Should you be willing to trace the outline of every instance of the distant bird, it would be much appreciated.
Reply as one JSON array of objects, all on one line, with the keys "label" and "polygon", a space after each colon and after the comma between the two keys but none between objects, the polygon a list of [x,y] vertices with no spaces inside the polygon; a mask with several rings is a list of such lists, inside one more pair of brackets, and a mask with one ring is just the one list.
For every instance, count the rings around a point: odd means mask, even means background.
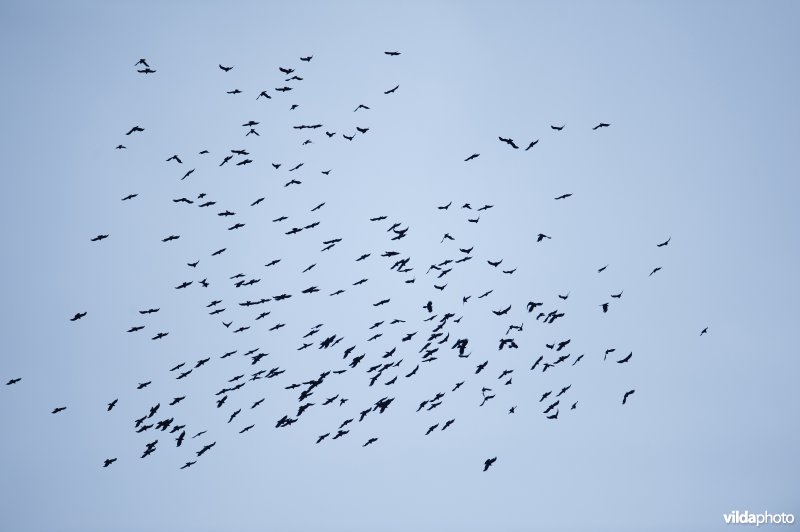
[{"label": "distant bird", "polygon": [[671,237],[670,236],[667,240],[661,243],[657,244],[657,247],[663,247],[668,245],[671,239]]},{"label": "distant bird", "polygon": [[114,399],[112,402],[108,403],[107,407],[107,411],[111,411],[117,403],[118,401],[118,399]]},{"label": "distant bird", "polygon": [[537,141],[532,141],[525,150],[526,151],[527,151],[536,145],[539,141],[539,139],[535,140]]},{"label": "distant bird", "polygon": [[632,352],[630,352],[627,356],[619,360],[617,360],[617,363],[627,363],[632,357]]},{"label": "distant bird", "polygon": [[383,92],[386,94],[386,95],[394,93],[399,87],[399,85],[396,85],[396,86],[389,90]]},{"label": "distant bird", "polygon": [[312,56],[302,57],[301,56],[300,60],[306,62],[310,62],[313,57],[313,54]]},{"label": "distant bird", "polygon": [[109,466],[115,462],[116,460],[117,462],[117,458],[109,458],[111,459],[106,459],[104,460],[104,464],[103,466],[104,468]]},{"label": "distant bird", "polygon": [[15,384],[21,381],[23,379],[19,378],[13,378],[6,382],[6,384],[7,386]]},{"label": "distant bird", "polygon": [[708,327],[706,327],[700,332],[700,336],[701,336],[708,333]]},{"label": "distant bird", "polygon": [[602,122],[592,128],[594,130],[605,127],[609,127],[611,125],[608,123],[602,123]]},{"label": "distant bird", "polygon": [[649,275],[650,276],[651,276],[662,269],[661,267],[657,267],[653,269]]},{"label": "distant bird", "polygon": [[625,393],[623,397],[622,404],[625,405],[629,396],[633,394],[636,391],[633,389],[626,392]]},{"label": "distant bird", "polygon": [[359,104],[357,108],[353,111],[355,112],[359,110],[360,109],[370,110],[370,107],[367,106],[363,104]]},{"label": "distant bird", "polygon": [[463,161],[466,162],[467,162],[476,158],[481,154],[475,153],[474,153],[468,157]]},{"label": "distant bird", "polygon": [[224,71],[227,72],[233,69],[234,68],[233,66],[227,67],[220,64],[219,63],[219,68]]},{"label": "distant bird", "polygon": [[604,303],[600,305],[603,311],[603,313],[608,313],[609,303]]},{"label": "distant bird", "polygon": [[91,239],[90,240],[94,242],[99,241],[100,241],[109,237],[109,234],[100,234],[95,237]]},{"label": "distant bird", "polygon": [[139,127],[141,126],[133,126],[126,134],[126,135],[130,135],[135,132],[143,132],[144,128]]},{"label": "distant bird", "polygon": [[393,56],[397,56],[401,55],[401,53],[397,51],[386,51],[384,52],[386,55]]},{"label": "distant bird", "polygon": [[541,242],[544,239],[551,239],[551,237],[547,235],[540,233],[537,236],[537,242]]},{"label": "distant bird", "polygon": [[54,414],[56,414],[65,410],[66,410],[67,407],[57,407],[53,409],[51,413]]},{"label": "distant bird", "polygon": [[484,468],[483,471],[485,472],[496,462],[497,458],[498,457],[494,457],[489,459],[485,460],[484,464]]},{"label": "distant bird", "polygon": [[572,193],[565,193],[567,194],[563,194],[553,199],[557,200],[560,200],[565,199],[572,196]]},{"label": "distant bird", "polygon": [[138,194],[134,193],[135,194],[130,194],[121,199],[124,201],[130,200],[138,196]]},{"label": "distant bird", "polygon": [[70,317],[70,321],[75,321],[79,320],[87,315],[87,312],[77,312],[71,319]]},{"label": "distant bird", "polygon": [[562,129],[566,126],[564,125],[560,126],[556,126],[550,125],[551,129],[559,131],[564,130]]},{"label": "distant bird", "polygon": [[518,146],[514,143],[513,139],[508,138],[498,137],[500,141],[505,143],[515,149],[518,149]]}]

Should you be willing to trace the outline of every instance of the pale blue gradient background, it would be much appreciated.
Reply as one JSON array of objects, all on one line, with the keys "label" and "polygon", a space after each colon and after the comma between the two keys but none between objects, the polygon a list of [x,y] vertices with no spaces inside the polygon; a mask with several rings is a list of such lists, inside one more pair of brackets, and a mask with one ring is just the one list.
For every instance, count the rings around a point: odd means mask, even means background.
[{"label": "pale blue gradient background", "polygon": [[[0,529],[17,531],[170,530],[722,530],[722,513],[738,510],[800,513],[798,404],[798,192],[800,9],[792,2],[557,3],[495,2],[384,3],[38,2],[4,1],[0,6],[2,149],[2,280],[0,381],[22,376],[22,383],[0,389]],[[296,395],[281,388],[339,366],[341,349],[356,343],[375,360],[407,331],[425,337],[420,306],[433,297],[439,310],[461,309],[461,296],[472,293],[461,329],[451,329],[451,339],[469,336],[473,355],[464,362],[448,350],[413,379],[403,379],[420,355],[407,350],[396,386],[367,388],[363,369],[327,381],[311,400],[317,403],[290,429],[274,430],[275,419],[296,412]],[[210,434],[177,451],[166,433],[133,434],[131,420],[185,392],[190,398],[175,409],[176,421]],[[218,361],[224,351],[257,347],[271,354],[256,369],[287,368],[282,378],[249,384],[218,411],[211,397],[229,378],[252,369],[240,355]],[[526,372],[545,342],[570,337],[585,360],[556,374]],[[385,394],[397,398],[384,415],[372,414],[344,439],[315,446],[315,439]],[[552,423],[540,416],[539,394],[571,383],[578,409]],[[450,274],[446,292],[433,291],[426,267],[474,244],[476,259]],[[213,213],[169,201],[203,191],[248,226],[233,233]],[[336,332],[346,338],[334,351],[295,351],[303,334],[318,322],[326,324],[316,341]],[[378,254],[394,247],[409,252],[418,284],[406,286]],[[296,297],[268,306],[273,315],[254,324],[234,302],[285,293]],[[568,316],[547,329],[522,310],[531,299],[559,306]],[[352,143],[292,130],[291,125],[319,122],[339,133],[370,127]],[[234,337],[203,309],[212,298],[226,299],[225,318],[254,328]],[[365,221],[380,213],[411,227],[407,238],[390,246],[384,225]],[[507,324],[525,321],[519,351],[495,351]],[[384,331],[383,344],[366,345],[366,327],[395,316],[410,322]],[[250,167],[217,167],[224,151],[242,147],[253,153]],[[176,382],[166,369],[209,356],[215,358],[188,379]],[[240,271],[263,280],[255,288],[235,290],[222,280]],[[305,80],[282,96],[280,66],[294,67]],[[201,443],[219,443],[188,472],[177,469]],[[635,353],[629,365],[602,364],[603,348]],[[475,226],[455,206],[495,204]],[[542,142],[528,153],[498,143],[497,135]],[[445,390],[445,403],[433,412],[414,414],[417,403]],[[346,408],[320,407],[321,400],[339,392],[352,399]],[[287,238],[283,230],[319,219],[320,228]],[[484,263],[501,257],[518,273],[506,277]],[[479,410],[480,386],[494,386],[499,397]],[[204,277],[216,284],[175,292],[173,285]],[[596,307],[619,289],[626,292],[604,317]],[[449,431],[422,437],[427,426],[455,417]],[[503,368],[516,368],[513,386],[503,388],[495,378]],[[145,56],[157,74],[143,77],[131,65]],[[263,122],[255,139],[238,125],[251,119]],[[158,437],[158,452],[140,461],[144,443]],[[321,240],[343,237],[335,249],[320,255]],[[488,311],[514,304],[511,315],[497,319]],[[618,401],[629,387],[638,390],[624,409]],[[324,292],[301,297],[299,291],[314,283]],[[144,319],[135,311],[153,306],[162,312]],[[228,427],[227,416],[238,405],[246,410]],[[490,473],[481,473],[482,460],[497,455]],[[487,372],[475,378],[474,366],[490,358]],[[90,313],[78,324],[67,321],[79,309]],[[545,244],[532,243],[539,231],[555,237]],[[262,268],[273,257],[285,259],[274,271]],[[291,216],[285,228],[269,221],[283,214]],[[99,245],[88,241],[98,232],[112,235]],[[159,343],[148,339],[160,329],[171,333]],[[136,336],[123,333],[138,323],[148,327]],[[325,295],[339,287],[349,289],[339,300]],[[371,279],[361,290],[348,286],[363,276]],[[288,326],[277,333],[264,330],[279,320]],[[551,200],[565,191],[576,194],[564,203]],[[364,251],[374,253],[366,263],[351,262]],[[223,246],[229,250],[215,261],[207,255]],[[393,303],[376,310],[370,304],[385,297]],[[267,402],[251,412],[248,405],[264,395]],[[104,405],[117,396],[120,404],[108,414]],[[373,447],[360,448],[369,436],[381,437]],[[454,382],[467,379],[464,389],[450,394]],[[181,234],[178,242],[160,244],[168,234]],[[304,185],[283,189],[291,175]],[[446,230],[458,240],[438,244]],[[136,123],[146,132],[123,136]],[[175,152],[185,164],[164,163]],[[254,101],[264,88],[274,99]],[[225,75],[216,64],[236,65]],[[591,132],[600,120],[613,126]],[[197,272],[184,264],[200,258]],[[359,102],[373,108],[353,114]],[[106,470],[103,458],[120,458]],[[548,125],[567,124],[558,135]],[[474,299],[494,287],[492,298]]]}]

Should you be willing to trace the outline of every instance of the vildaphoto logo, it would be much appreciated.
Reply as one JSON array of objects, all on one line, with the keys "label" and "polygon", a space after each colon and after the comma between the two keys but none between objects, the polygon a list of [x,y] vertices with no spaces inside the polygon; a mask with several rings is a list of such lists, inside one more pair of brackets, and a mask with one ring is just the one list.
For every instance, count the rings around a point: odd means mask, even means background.
[{"label": "vildaphoto logo", "polygon": [[753,525],[757,526],[771,524],[794,524],[794,515],[785,513],[773,514],[766,512],[756,514],[748,511],[741,512],[737,510],[723,515],[724,520],[726,524],[732,524]]}]

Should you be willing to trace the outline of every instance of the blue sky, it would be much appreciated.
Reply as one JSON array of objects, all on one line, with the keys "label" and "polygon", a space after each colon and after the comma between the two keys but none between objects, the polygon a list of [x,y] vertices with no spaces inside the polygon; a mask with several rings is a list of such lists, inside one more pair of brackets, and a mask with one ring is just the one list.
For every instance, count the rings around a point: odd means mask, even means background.
[{"label": "blue sky", "polygon": [[[738,510],[798,513],[797,359],[791,333],[797,321],[798,133],[797,8],[793,3],[421,3],[110,3],[4,2],[0,7],[4,110],[1,274],[6,281],[0,380],[23,379],[0,389],[0,516],[12,530],[634,530],[723,529],[722,514]],[[177,449],[170,432],[135,434],[132,423],[156,403],[187,430],[187,443]],[[329,376],[309,400],[315,404],[291,428],[273,428],[280,416],[297,414],[297,391],[283,388],[336,368],[349,372]],[[437,315],[463,316],[430,364],[418,352],[437,322],[423,322],[430,299]],[[215,393],[238,375],[275,367],[287,370],[277,378],[249,382],[218,410]],[[340,440],[314,441],[384,396],[396,398],[384,414],[371,413]],[[550,371],[528,370],[540,354],[552,363],[556,355],[544,345],[569,338],[569,360]],[[394,346],[403,362],[370,387],[366,370]],[[309,329],[321,323],[315,342],[334,334],[345,339],[333,349],[296,351]],[[555,421],[544,418],[540,396],[570,385]],[[474,247],[473,258],[439,280],[427,266],[464,256],[459,247]],[[529,300],[567,314],[545,326],[524,308]],[[266,319],[236,303],[284,293],[292,299],[265,303]],[[179,382],[169,368],[207,357],[212,360]],[[218,165],[231,148],[250,151],[249,166]],[[389,249],[411,258],[407,275],[390,270]],[[366,362],[350,370],[341,352],[353,344]],[[171,201],[200,195],[217,204],[207,209]],[[179,469],[202,445],[218,444],[187,470]],[[418,404],[444,391],[441,407],[416,413]],[[270,354],[255,367],[241,355],[255,347]],[[449,348],[456,338],[470,338],[467,360]],[[262,279],[253,287],[234,288],[230,276]],[[497,351],[498,338],[513,336],[520,349]],[[397,221],[409,236],[394,243],[387,229]],[[206,304],[222,298],[226,312],[209,317]],[[133,63],[145,57],[156,74],[139,75]],[[279,67],[293,68],[304,80],[287,83]],[[320,404],[336,394],[350,399],[344,407]],[[289,237],[286,230],[316,221],[321,225]],[[425,437],[428,427],[451,419],[453,426]],[[482,387],[491,387],[496,397],[480,408]],[[158,438],[155,454],[140,460],[144,445]],[[497,136],[514,138],[522,150],[501,143]],[[321,130],[295,130],[291,126],[316,123]],[[523,331],[506,335],[508,325],[525,323]],[[484,474],[483,461],[496,455],[498,461]],[[226,220],[214,215],[225,208],[237,213]],[[252,119],[260,136],[244,136]],[[511,386],[497,376],[513,368]],[[324,253],[323,240],[343,239]],[[622,393],[637,390],[623,407]],[[146,131],[125,136],[134,124]]]}]

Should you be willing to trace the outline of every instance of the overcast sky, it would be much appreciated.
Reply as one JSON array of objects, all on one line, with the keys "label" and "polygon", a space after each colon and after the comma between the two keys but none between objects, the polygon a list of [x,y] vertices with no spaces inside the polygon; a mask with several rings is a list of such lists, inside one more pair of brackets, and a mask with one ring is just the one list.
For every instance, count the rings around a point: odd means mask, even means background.
[{"label": "overcast sky", "polygon": [[[721,530],[731,510],[800,514],[797,348],[798,252],[798,6],[789,2],[554,3],[528,2],[169,2],[5,2],[0,7],[3,118],[0,271],[5,281],[0,316],[4,346],[0,362],[0,390],[0,528],[18,531],[373,530]],[[134,421],[161,404],[148,424],[171,418],[187,432],[179,449],[170,430],[135,433]],[[328,375],[305,401],[287,387],[342,368],[348,372]],[[440,348],[424,363],[422,349],[446,312],[453,314],[428,348]],[[395,399],[384,413],[358,414],[383,397]],[[393,362],[370,387],[371,366]],[[255,371],[285,370],[271,379],[248,380]],[[565,313],[551,324],[536,318],[539,311]],[[470,339],[463,359],[452,347],[457,339]],[[331,440],[341,423],[352,417],[347,435]],[[519,348],[498,350],[500,338],[513,338]],[[342,341],[327,350],[318,345],[333,334]],[[284,414],[298,421],[289,427],[274,428]],[[235,287],[238,273],[259,283]],[[147,443],[157,439],[156,451],[140,459]],[[245,352],[268,353],[255,365]],[[570,339],[560,353],[545,346]],[[137,73],[144,57],[154,74]],[[407,273],[389,268],[405,257]],[[247,150],[221,166],[232,150]],[[251,308],[239,302],[272,299]],[[216,396],[239,381],[246,386]],[[529,314],[527,302],[544,303]]]}]

